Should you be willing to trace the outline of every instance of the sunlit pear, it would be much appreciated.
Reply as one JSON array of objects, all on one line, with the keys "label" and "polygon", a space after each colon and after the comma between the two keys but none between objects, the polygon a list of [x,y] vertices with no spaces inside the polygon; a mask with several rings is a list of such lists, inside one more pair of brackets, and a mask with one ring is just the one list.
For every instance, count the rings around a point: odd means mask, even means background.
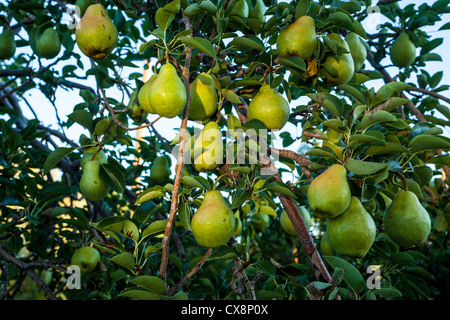
[{"label": "sunlit pear", "polygon": [[360,70],[364,63],[367,57],[367,49],[363,43],[359,35],[355,34],[357,33],[350,32],[345,38],[346,43],[347,42],[354,64],[354,68],[355,72]]},{"label": "sunlit pear", "polygon": [[97,152],[98,148],[99,147],[88,147],[83,153],[83,154],[80,165],[82,169],[83,169],[86,163],[87,162],[93,160],[99,161],[102,165],[103,164],[107,163],[107,158],[105,153],[101,148],[101,150]]},{"label": "sunlit pear", "polygon": [[75,6],[79,8],[80,12],[80,17],[82,18],[85,13],[87,9],[90,5],[96,4],[96,0],[78,0],[75,2]]},{"label": "sunlit pear", "polygon": [[94,271],[101,260],[101,256],[99,251],[93,247],[86,246],[82,247],[75,251],[71,258],[71,265],[79,266],[80,272],[85,273],[89,273]]},{"label": "sunlit pear", "polygon": [[238,0],[238,1],[234,3],[233,7],[230,13],[230,15],[238,15],[243,17],[246,18],[249,16],[249,6],[246,0]]},{"label": "sunlit pear", "polygon": [[4,31],[3,32],[0,36],[0,59],[9,59],[13,57],[15,53],[16,49],[16,43],[14,39],[14,34],[12,30],[9,29]]},{"label": "sunlit pear", "polygon": [[195,140],[194,145],[194,166],[196,170],[200,172],[205,171],[210,171],[216,169],[218,165],[223,163],[223,159],[224,153],[223,149],[222,134],[220,129],[217,123],[212,120],[205,125],[200,134]]},{"label": "sunlit pear", "polygon": [[336,252],[332,246],[330,241],[326,232],[324,232],[321,238],[319,245],[321,251],[323,256],[335,256],[336,254]]},{"label": "sunlit pear", "polygon": [[[263,22],[265,21],[265,17],[266,7],[263,0],[256,0],[256,2],[254,6],[249,11],[248,19],[253,19]],[[247,0],[250,8],[250,6],[251,0]]]},{"label": "sunlit pear", "polygon": [[358,198],[352,197],[349,207],[340,215],[328,221],[326,228],[327,235],[333,248],[339,255],[344,256],[360,258],[365,256],[372,246],[376,236],[376,225],[371,216],[366,210]]},{"label": "sunlit pear", "polygon": [[331,219],[343,213],[347,209],[350,204],[351,198],[351,191],[347,179],[347,172],[344,166],[338,164],[334,164],[314,179],[308,188],[307,195],[311,211],[319,218]]},{"label": "sunlit pear", "polygon": [[100,177],[99,173],[101,165],[99,161],[94,160],[92,161],[87,161],[84,165],[82,175],[80,182],[80,190],[86,199],[92,201],[99,201],[103,199],[109,191],[109,187],[104,183]]},{"label": "sunlit pear", "polygon": [[189,109],[189,119],[196,121],[204,121],[208,119],[217,111],[218,107],[218,98],[216,89],[212,78],[208,73],[202,73],[196,77],[196,78],[190,85],[190,93],[191,99]]},{"label": "sunlit pear", "polygon": [[388,208],[383,218],[383,226],[384,230],[394,242],[404,248],[409,248],[422,243],[426,241],[431,230],[431,220],[427,210],[423,207],[415,194],[410,191],[400,190]]},{"label": "sunlit pear", "polygon": [[340,35],[332,32],[329,36],[330,40],[335,40],[342,45],[341,51],[336,54],[333,54],[327,57],[324,65],[326,77],[327,84],[334,86],[341,85],[346,83],[353,77],[355,69],[354,63],[350,51],[348,44],[342,39]]},{"label": "sunlit pear", "polygon": [[233,212],[219,191],[215,190],[211,191],[207,191],[204,195],[204,198],[200,206],[191,219],[191,225],[192,231],[196,240],[201,246],[209,248],[216,248],[226,244],[233,234],[235,230],[235,217]]},{"label": "sunlit pear", "polygon": [[171,173],[168,159],[164,156],[160,156],[155,159],[151,167],[150,172],[150,178],[154,180],[156,182],[161,182],[169,179]]},{"label": "sunlit pear", "polygon": [[[293,236],[297,236],[297,233],[290,219],[285,210],[283,210],[281,215],[280,216],[280,222],[283,229],[289,234]],[[311,217],[309,211],[304,207],[306,206],[300,206],[298,209],[304,221],[307,228],[308,229],[310,228],[312,224]]]},{"label": "sunlit pear", "polygon": [[289,104],[283,96],[273,89],[267,84],[261,86],[259,91],[251,101],[249,104],[247,114],[249,120],[256,119],[264,123],[267,128],[273,130],[278,130],[282,129],[289,119],[290,111]]},{"label": "sunlit pear", "polygon": [[315,20],[307,15],[300,17],[281,31],[277,39],[276,45],[279,54],[281,58],[298,57],[305,59],[311,57],[315,52],[317,45],[317,38],[315,30]]},{"label": "sunlit pear", "polygon": [[138,102],[141,107],[147,112],[151,114],[155,114],[154,110],[150,104],[149,97],[149,90],[151,85],[157,77],[158,76],[157,74],[153,74],[142,86],[139,91],[138,96]]},{"label": "sunlit pear", "polygon": [[78,24],[75,32],[77,45],[85,55],[93,59],[99,60],[105,58],[117,46],[118,38],[118,32],[116,27],[111,20],[102,4],[94,4],[89,6]]},{"label": "sunlit pear", "polygon": [[184,110],[187,100],[187,94],[186,89],[182,81],[178,75],[175,67],[171,63],[166,63],[161,67],[157,76],[150,86],[148,94],[150,105],[154,112],[160,116],[168,118],[173,118],[179,115]]},{"label": "sunlit pear", "polygon": [[58,33],[55,29],[51,28],[47,28],[39,37],[36,43],[36,52],[40,57],[48,59],[52,59],[56,57],[59,53],[61,49],[61,43],[60,38]]},{"label": "sunlit pear", "polygon": [[416,47],[412,41],[407,33],[402,32],[397,39],[392,45],[390,52],[390,56],[392,63],[396,66],[400,68],[404,68],[410,66],[414,61],[416,57]]}]

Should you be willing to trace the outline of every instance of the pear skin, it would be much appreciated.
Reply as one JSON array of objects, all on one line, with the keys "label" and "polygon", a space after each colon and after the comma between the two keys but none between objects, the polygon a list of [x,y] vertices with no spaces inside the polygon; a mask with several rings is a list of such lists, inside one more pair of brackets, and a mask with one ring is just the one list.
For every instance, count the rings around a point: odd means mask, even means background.
[{"label": "pear skin", "polygon": [[326,232],[324,232],[320,241],[319,246],[323,256],[335,256],[336,254],[336,252],[332,246],[330,241]]},{"label": "pear skin", "polygon": [[357,33],[350,32],[345,38],[346,43],[347,42],[354,64],[354,68],[355,72],[360,70],[365,61],[367,57],[367,50],[362,41],[359,35],[355,34]]},{"label": "pear skin", "polygon": [[185,108],[187,100],[187,94],[186,89],[175,68],[172,64],[166,62],[160,69],[158,75],[151,85],[148,94],[150,104],[155,113],[163,117],[169,118],[173,118],[179,115]]},{"label": "pear skin", "polygon": [[355,69],[353,59],[351,55],[349,46],[341,37],[341,36],[335,33],[329,35],[330,39],[338,41],[342,45],[346,52],[347,53],[340,53],[328,56],[325,63],[333,67],[337,74],[332,74],[325,69],[326,80],[329,85],[336,86],[347,83],[353,76]]},{"label": "pear skin", "polygon": [[14,39],[14,35],[13,31],[8,29],[8,30],[3,31],[3,32],[0,36],[0,59],[4,59],[4,60],[12,58],[14,56],[16,49],[16,44]]},{"label": "pear skin", "polygon": [[[283,229],[289,234],[293,236],[297,236],[297,233],[290,219],[285,210],[284,209],[282,213],[280,216],[280,222]],[[312,225],[310,213],[309,212],[304,206],[300,206],[298,209],[304,221],[307,228],[309,229]]]},{"label": "pear skin", "polygon": [[364,257],[370,249],[376,237],[376,225],[371,216],[366,210],[358,198],[352,197],[350,205],[344,213],[328,221],[326,231],[331,244],[334,249],[339,255],[344,256],[360,258]]},{"label": "pear skin", "polygon": [[162,156],[155,159],[153,164],[150,170],[150,178],[157,182],[159,182],[164,181],[169,179],[171,173],[168,160],[165,156]]},{"label": "pear skin", "polygon": [[334,164],[314,179],[308,189],[307,195],[311,211],[318,217],[327,219],[331,219],[343,213],[347,209],[350,204],[351,198],[351,191],[347,179],[347,172],[344,166],[338,164]]},{"label": "pear skin", "polygon": [[138,101],[140,106],[147,112],[151,114],[155,114],[154,110],[150,104],[149,97],[149,91],[150,87],[158,75],[157,74],[153,74],[144,84],[140,89],[138,95]]},{"label": "pear skin", "polygon": [[233,234],[235,230],[235,217],[233,212],[219,191],[215,190],[211,191],[207,191],[204,195],[204,198],[200,206],[193,216],[191,222],[192,231],[196,240],[201,246],[209,248],[216,248],[226,244]]},{"label": "pear skin", "polygon": [[[101,149],[98,153],[97,151],[97,147],[88,147],[83,153],[83,154],[80,165],[82,169],[83,169],[86,163],[87,162],[91,160],[95,160],[99,161],[102,164],[107,163],[107,158],[105,152]],[[92,159],[92,158],[95,153],[96,153],[94,159]]]},{"label": "pear skin", "polygon": [[109,187],[102,181],[99,175],[100,166],[100,162],[95,160],[91,161],[87,161],[84,166],[82,176],[80,182],[80,190],[86,199],[92,201],[99,201],[103,199],[109,191]]},{"label": "pear skin", "polygon": [[416,47],[412,41],[407,33],[403,32],[399,36],[392,46],[390,50],[390,56],[392,63],[396,66],[400,68],[404,68],[410,66],[414,61],[416,57]]},{"label": "pear skin", "polygon": [[44,30],[44,31],[38,39],[36,43],[36,52],[40,57],[48,59],[52,59],[56,57],[59,53],[61,49],[61,43],[58,32],[52,28],[48,28]]},{"label": "pear skin", "polygon": [[289,119],[290,112],[289,103],[275,89],[271,89],[269,84],[267,84],[262,86],[258,92],[249,104],[247,114],[249,120],[257,119],[264,123],[267,128],[273,130],[278,130],[282,129]]},{"label": "pear skin", "polygon": [[410,191],[400,190],[388,208],[383,218],[383,224],[384,230],[394,242],[404,248],[409,248],[422,243],[426,241],[431,230],[431,220],[427,210],[423,207],[415,194]]},{"label": "pear skin", "polygon": [[280,57],[284,58],[295,57],[299,57],[303,59],[307,59],[313,55],[317,46],[317,38],[315,30],[315,23],[314,19],[308,16],[302,16],[297,19],[281,31],[277,39],[276,44]]},{"label": "pear skin", "polygon": [[80,18],[82,18],[87,9],[90,5],[96,4],[96,0],[77,0],[74,5],[80,9]]},{"label": "pear skin", "polygon": [[217,123],[212,120],[205,125],[200,134],[194,141],[194,148],[193,152],[194,160],[194,166],[196,170],[200,172],[209,171],[216,169],[223,161],[223,152],[222,134],[219,127]]},{"label": "pear skin", "polygon": [[196,77],[196,78],[190,85],[190,93],[191,99],[189,109],[189,119],[196,121],[204,121],[208,119],[217,111],[218,107],[218,99],[216,89],[215,89],[212,77],[206,73],[202,73]]},{"label": "pear skin", "polygon": [[99,4],[94,4],[89,6],[78,24],[75,32],[77,45],[84,54],[92,59],[99,60],[104,58],[116,47],[118,40],[118,32],[116,27],[109,17],[103,5]]}]

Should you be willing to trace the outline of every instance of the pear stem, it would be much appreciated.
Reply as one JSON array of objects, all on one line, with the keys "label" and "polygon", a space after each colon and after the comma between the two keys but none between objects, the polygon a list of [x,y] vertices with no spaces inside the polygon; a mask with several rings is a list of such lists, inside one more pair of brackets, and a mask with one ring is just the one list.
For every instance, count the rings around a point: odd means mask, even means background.
[{"label": "pear stem", "polygon": [[222,175],[217,178],[213,186],[212,190],[215,190],[217,185],[218,185],[218,182],[223,178],[227,176],[233,178],[233,175],[229,173],[226,173]]},{"label": "pear stem", "polygon": [[408,184],[406,179],[405,176],[398,172],[394,172],[403,180],[405,192],[406,191],[410,190],[408,188]]}]

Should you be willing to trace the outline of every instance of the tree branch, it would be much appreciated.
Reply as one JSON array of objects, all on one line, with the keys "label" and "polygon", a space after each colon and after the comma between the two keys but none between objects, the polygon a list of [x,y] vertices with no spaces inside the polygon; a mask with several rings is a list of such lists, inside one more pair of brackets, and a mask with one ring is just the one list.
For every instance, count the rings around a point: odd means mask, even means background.
[{"label": "tree branch", "polygon": [[422,88],[414,87],[410,87],[405,90],[409,92],[413,91],[422,93],[436,98],[444,101],[450,104],[450,99],[437,93],[433,91],[427,90]]}]

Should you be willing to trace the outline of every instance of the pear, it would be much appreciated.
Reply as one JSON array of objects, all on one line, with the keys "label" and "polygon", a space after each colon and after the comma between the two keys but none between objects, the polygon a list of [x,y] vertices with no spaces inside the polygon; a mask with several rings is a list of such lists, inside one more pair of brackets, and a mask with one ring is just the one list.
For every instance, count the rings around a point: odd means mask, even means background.
[{"label": "pear", "polygon": [[[284,209],[282,213],[280,216],[280,222],[283,229],[289,234],[293,236],[297,236],[297,233],[293,226],[293,225],[290,219],[285,210]],[[298,209],[304,221],[307,228],[309,229],[312,225],[311,218],[309,211],[307,210],[305,206],[300,206]]]},{"label": "pear", "polygon": [[383,222],[384,230],[394,242],[401,246],[401,247],[408,248],[425,242],[431,230],[431,220],[427,210],[423,207],[415,194],[410,191],[400,190],[388,208],[383,218]]},{"label": "pear", "polygon": [[56,57],[59,53],[61,49],[61,43],[58,32],[52,28],[47,28],[43,32],[38,39],[36,43],[36,52],[40,57],[48,59],[52,59]]},{"label": "pear", "polygon": [[[82,169],[83,169],[86,163],[87,162],[91,160],[95,160],[99,161],[102,164],[107,163],[107,158],[105,153],[102,149],[98,152],[97,152],[98,148],[96,147],[88,147],[84,152],[81,161],[80,165]],[[96,153],[94,159],[92,159],[92,158],[95,153]]]},{"label": "pear", "polygon": [[129,110],[130,110],[128,114],[131,119],[135,122],[140,124],[140,123],[144,122],[148,115],[148,113],[138,102],[138,95],[140,90],[134,90],[130,97],[130,100],[128,106]]},{"label": "pear", "polygon": [[160,156],[162,157],[157,157],[154,161],[150,170],[150,178],[154,180],[156,182],[161,182],[169,179],[171,173],[168,159],[164,156]]},{"label": "pear", "polygon": [[158,76],[157,74],[153,74],[144,84],[140,89],[138,95],[138,101],[141,107],[147,112],[152,114],[156,114],[154,110],[150,104],[149,99],[149,89],[152,84],[157,77]]},{"label": "pear", "polygon": [[80,18],[82,18],[85,13],[87,9],[90,5],[96,4],[96,0],[78,0],[75,2],[75,6],[79,8],[80,12]]},{"label": "pear", "polygon": [[95,160],[91,161],[92,160],[85,162],[82,175],[80,182],[80,190],[86,199],[92,201],[99,201],[103,199],[109,191],[109,187],[103,182],[99,175],[100,167],[100,162]]},{"label": "pear", "polygon": [[88,246],[84,246],[75,251],[71,258],[71,265],[75,265],[79,267],[82,273],[89,273],[95,270],[98,264],[101,260],[101,256],[99,251],[96,248]]},{"label": "pear", "polygon": [[223,160],[223,151],[222,134],[219,127],[217,123],[212,120],[205,125],[200,134],[194,141],[194,166],[196,170],[200,172],[213,170],[217,168],[219,164],[222,164]]},{"label": "pear", "polygon": [[230,15],[239,15],[245,18],[247,18],[249,15],[249,6],[246,0],[238,0],[234,5],[230,13]]},{"label": "pear", "polygon": [[217,111],[218,107],[218,99],[216,90],[211,75],[206,73],[202,73],[196,77],[196,78],[190,85],[190,93],[191,99],[189,109],[189,119],[196,121],[204,121],[208,119]]},{"label": "pear", "polygon": [[360,258],[365,256],[374,242],[376,235],[376,225],[371,216],[366,210],[358,198],[352,196],[350,206],[340,215],[328,221],[326,231],[329,239],[334,249],[339,255]]},{"label": "pear", "polygon": [[323,256],[332,256],[336,255],[336,252],[333,247],[326,232],[324,232],[320,241],[320,249],[322,253]]},{"label": "pear", "polygon": [[239,214],[238,210],[235,214],[235,229],[233,234],[235,238],[236,237],[239,236],[242,232],[242,228],[243,226],[242,221],[239,215]]},{"label": "pear", "polygon": [[270,225],[271,220],[269,215],[265,213],[256,212],[251,215],[249,219],[250,223],[252,224],[256,231],[260,232],[264,232],[266,228]]},{"label": "pear", "polygon": [[103,5],[101,4],[94,4],[89,6],[78,24],[75,32],[77,45],[85,55],[93,59],[99,60],[104,58],[116,47],[118,39],[118,32],[116,27],[109,17]]},{"label": "pear", "polygon": [[235,217],[233,212],[225,200],[220,192],[215,190],[205,192],[204,198],[200,206],[193,216],[191,222],[192,231],[196,240],[201,246],[209,248],[216,248],[226,244],[233,234],[235,230]]},{"label": "pear", "polygon": [[347,172],[344,166],[338,164],[334,164],[314,179],[308,188],[307,195],[311,211],[317,216],[321,218],[331,219],[343,213],[347,209],[350,204],[351,198],[351,191],[347,179]]},{"label": "pear", "polygon": [[16,44],[14,40],[14,35],[13,31],[8,29],[3,32],[0,36],[0,59],[9,59],[13,57],[15,53],[16,49]]},{"label": "pear", "polygon": [[[265,17],[266,7],[263,0],[256,0],[256,2],[254,6],[250,9],[248,17],[249,19],[253,19],[263,22],[265,21]],[[248,0],[249,8],[250,6],[251,0]]]},{"label": "pear", "polygon": [[354,64],[354,68],[355,72],[360,70],[365,61],[367,57],[367,50],[360,37],[360,36],[353,32],[349,32],[345,38],[346,43],[347,42]]},{"label": "pear", "polygon": [[413,63],[416,57],[416,48],[414,44],[411,40],[408,34],[404,32],[402,32],[397,39],[393,44],[390,50],[390,57],[393,64],[399,68],[403,68],[407,67]]},{"label": "pear", "polygon": [[175,68],[172,64],[166,63],[161,67],[158,75],[151,85],[148,92],[149,102],[155,113],[163,117],[169,118],[173,118],[179,115],[184,110],[187,100],[187,94],[186,89]]},{"label": "pear", "polygon": [[307,15],[300,17],[281,31],[277,39],[276,44],[280,57],[284,58],[295,57],[299,57],[303,59],[307,59],[313,55],[317,46],[317,38],[315,30],[315,20]]},{"label": "pear", "polygon": [[247,114],[249,120],[257,119],[264,123],[267,128],[273,130],[278,130],[284,127],[289,118],[290,112],[289,103],[276,90],[271,88],[269,84],[264,84],[249,104]]},{"label": "pear", "polygon": [[325,64],[331,66],[329,69],[333,69],[333,71],[325,69],[326,79],[328,84],[335,86],[347,83],[353,76],[355,68],[352,56],[348,44],[342,39],[340,35],[335,33],[329,34],[329,38],[336,41],[341,44],[341,51],[336,54],[331,55],[326,58]]}]

